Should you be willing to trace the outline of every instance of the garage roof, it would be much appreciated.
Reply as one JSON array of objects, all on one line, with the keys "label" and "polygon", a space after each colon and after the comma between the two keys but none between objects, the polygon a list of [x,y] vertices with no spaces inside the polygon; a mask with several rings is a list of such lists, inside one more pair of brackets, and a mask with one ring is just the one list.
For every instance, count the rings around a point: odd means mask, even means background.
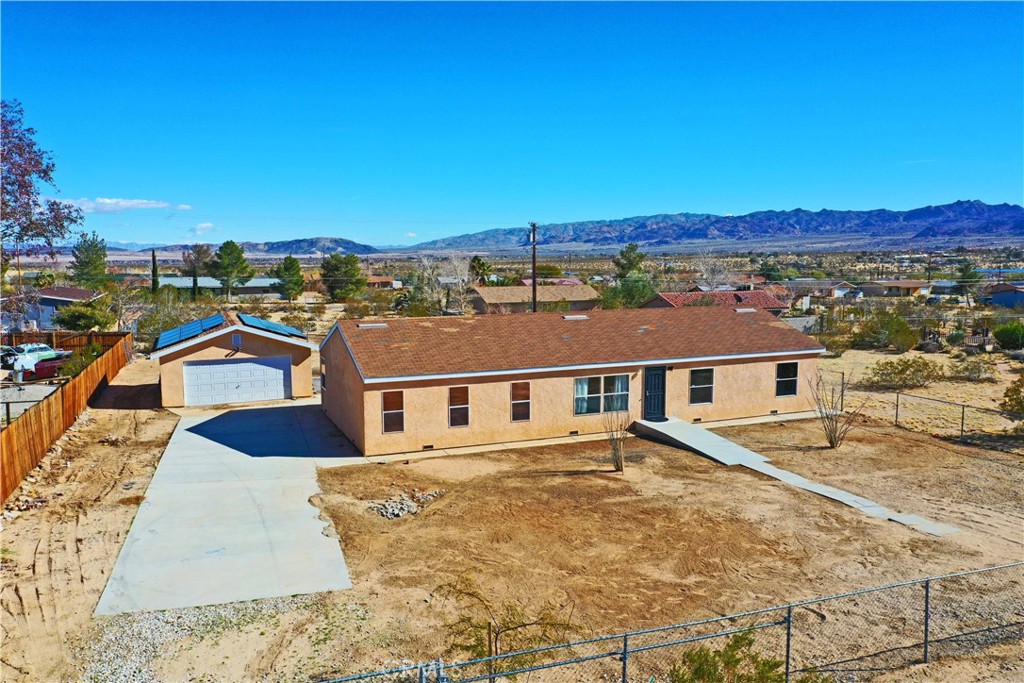
[{"label": "garage roof", "polygon": [[155,340],[150,358],[158,358],[168,353],[188,347],[204,339],[228,333],[241,331],[310,348],[317,348],[314,344],[308,342],[304,333],[293,327],[241,313],[223,312],[173,328],[160,333]]}]

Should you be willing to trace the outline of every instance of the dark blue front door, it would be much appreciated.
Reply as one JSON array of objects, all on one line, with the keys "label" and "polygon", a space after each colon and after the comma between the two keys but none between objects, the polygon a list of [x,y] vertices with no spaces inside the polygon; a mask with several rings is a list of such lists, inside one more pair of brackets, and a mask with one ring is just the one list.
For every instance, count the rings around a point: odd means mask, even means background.
[{"label": "dark blue front door", "polygon": [[649,367],[644,369],[644,386],[643,419],[647,420],[660,421],[665,419],[665,406],[666,369],[663,365],[659,367]]}]

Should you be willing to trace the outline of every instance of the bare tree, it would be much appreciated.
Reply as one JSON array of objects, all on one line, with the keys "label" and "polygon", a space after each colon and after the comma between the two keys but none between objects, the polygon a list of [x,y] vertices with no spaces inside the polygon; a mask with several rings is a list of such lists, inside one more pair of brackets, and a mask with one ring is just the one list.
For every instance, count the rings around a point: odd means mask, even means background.
[{"label": "bare tree", "polygon": [[838,383],[825,381],[819,373],[815,378],[808,380],[811,394],[815,402],[815,409],[829,447],[835,449],[840,447],[866,404],[866,400],[851,411],[845,411],[845,396],[850,383],[844,373]]},{"label": "bare tree", "polygon": [[624,447],[625,441],[629,434],[628,430],[632,423],[632,419],[629,411],[618,411],[603,413],[603,419],[606,435],[608,439],[611,451],[611,461],[616,472],[624,472]]},{"label": "bare tree", "polygon": [[733,277],[727,266],[726,259],[715,256],[710,247],[704,247],[697,253],[694,263],[699,274],[698,283],[712,291],[717,290],[720,286],[728,284],[732,281]]},{"label": "bare tree", "polygon": [[117,330],[124,330],[148,308],[147,295],[133,283],[127,279],[106,285],[105,291],[108,298],[110,311],[117,316]]},{"label": "bare tree", "polygon": [[454,255],[443,259],[435,259],[425,256],[420,256],[417,278],[416,298],[421,300],[432,312],[441,315],[448,313],[465,313],[469,307],[471,292],[469,286],[471,282],[470,260],[462,256]]}]

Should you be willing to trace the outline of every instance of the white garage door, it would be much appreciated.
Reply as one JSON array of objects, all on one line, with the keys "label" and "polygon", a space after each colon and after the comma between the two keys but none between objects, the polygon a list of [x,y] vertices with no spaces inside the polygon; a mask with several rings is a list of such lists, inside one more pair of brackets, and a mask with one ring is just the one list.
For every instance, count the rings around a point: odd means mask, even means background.
[{"label": "white garage door", "polygon": [[291,397],[290,356],[210,361],[184,362],[185,405],[205,405],[282,399]]}]

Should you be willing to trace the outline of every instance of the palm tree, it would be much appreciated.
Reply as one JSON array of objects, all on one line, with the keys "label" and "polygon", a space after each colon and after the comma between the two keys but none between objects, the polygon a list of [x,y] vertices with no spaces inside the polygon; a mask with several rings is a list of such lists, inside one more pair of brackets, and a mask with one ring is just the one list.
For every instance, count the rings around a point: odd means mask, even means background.
[{"label": "palm tree", "polygon": [[492,272],[492,266],[479,255],[475,255],[471,260],[469,266],[470,271],[479,284],[486,284]]}]

